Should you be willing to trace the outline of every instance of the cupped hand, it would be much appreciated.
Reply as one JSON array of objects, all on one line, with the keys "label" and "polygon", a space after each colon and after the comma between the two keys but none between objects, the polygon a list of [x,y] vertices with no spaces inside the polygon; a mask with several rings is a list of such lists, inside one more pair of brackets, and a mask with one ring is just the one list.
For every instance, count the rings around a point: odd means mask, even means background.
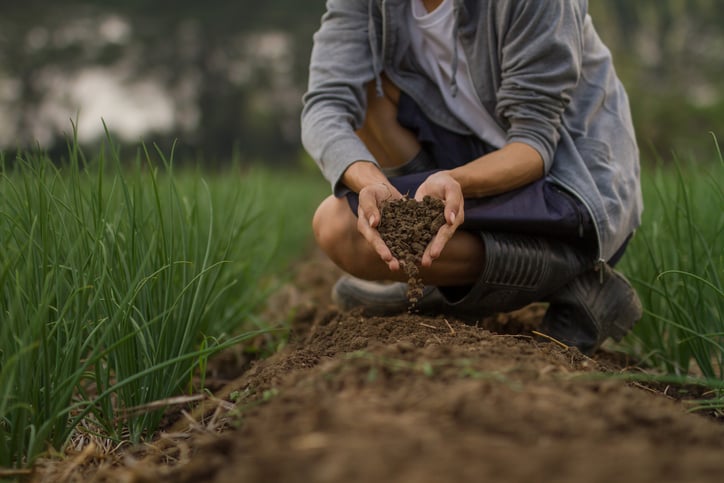
[{"label": "cupped hand", "polygon": [[391,199],[400,199],[402,196],[397,189],[388,183],[378,182],[366,186],[359,191],[359,196],[358,217],[357,226],[358,230],[363,236],[372,246],[376,252],[392,272],[400,269],[400,262],[393,255],[389,248],[382,239],[377,229],[381,218],[380,210],[379,209],[382,202]]},{"label": "cupped hand", "polygon": [[421,262],[423,266],[430,266],[434,260],[438,258],[446,244],[452,237],[457,229],[464,222],[464,199],[460,185],[447,171],[439,171],[428,177],[420,186],[415,194],[415,200],[422,201],[425,196],[441,199],[445,205],[444,215],[446,223],[442,225],[424,252]]}]

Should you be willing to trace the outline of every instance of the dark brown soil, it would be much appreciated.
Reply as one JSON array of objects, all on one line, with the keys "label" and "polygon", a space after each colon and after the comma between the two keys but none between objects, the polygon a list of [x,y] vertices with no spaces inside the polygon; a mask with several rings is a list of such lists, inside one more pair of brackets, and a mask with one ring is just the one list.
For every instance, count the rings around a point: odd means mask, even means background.
[{"label": "dark brown soil", "polygon": [[416,304],[423,295],[423,282],[418,270],[426,247],[445,222],[444,213],[444,205],[441,200],[426,196],[421,203],[411,198],[384,201],[381,207],[381,218],[378,231],[395,258],[399,260],[408,277],[408,291],[407,296],[410,303],[410,311],[414,312]]},{"label": "dark brown soil", "polygon": [[170,428],[164,437],[143,448],[121,452],[112,464],[99,462],[98,456],[68,458],[69,465],[39,474],[37,480],[56,481],[59,474],[69,481],[265,482],[424,483],[480,481],[503,482],[720,482],[724,473],[724,425],[712,418],[687,412],[685,405],[651,388],[600,375],[628,371],[626,358],[607,349],[591,359],[557,344],[534,339],[531,335],[545,308],[538,306],[488,319],[475,328],[450,318],[409,315],[366,318],[357,313],[339,313],[331,303],[328,292],[338,272],[321,256],[305,263],[298,271],[295,283],[279,294],[271,305],[295,312],[289,344],[269,358],[256,361],[216,395],[237,407],[220,417],[218,404],[186,429]]}]

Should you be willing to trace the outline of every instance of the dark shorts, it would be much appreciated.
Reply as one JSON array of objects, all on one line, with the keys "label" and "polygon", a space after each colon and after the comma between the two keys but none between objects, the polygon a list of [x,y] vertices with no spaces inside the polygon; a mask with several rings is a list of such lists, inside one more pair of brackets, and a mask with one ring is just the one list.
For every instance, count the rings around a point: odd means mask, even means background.
[{"label": "dark shorts", "polygon": [[[594,255],[596,251],[596,233],[590,216],[584,205],[575,197],[552,182],[544,178],[520,188],[495,196],[465,199],[465,219],[462,229],[473,231],[504,232],[550,237],[571,243]],[[390,182],[402,193],[412,196],[423,181],[433,172],[458,167],[490,152],[493,148],[475,137],[454,133],[430,121],[410,97],[401,92],[398,108],[398,122],[416,134],[422,148],[438,169],[389,178]],[[352,211],[357,212],[358,201],[356,193],[348,193],[347,197]]]}]

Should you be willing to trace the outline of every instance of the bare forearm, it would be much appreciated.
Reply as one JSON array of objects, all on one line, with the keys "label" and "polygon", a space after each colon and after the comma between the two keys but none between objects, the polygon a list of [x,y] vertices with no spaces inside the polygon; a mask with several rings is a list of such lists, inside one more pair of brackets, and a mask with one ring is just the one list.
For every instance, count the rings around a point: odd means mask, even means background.
[{"label": "bare forearm", "polygon": [[491,196],[509,191],[532,182],[542,177],[544,173],[544,165],[540,154],[533,148],[523,143],[511,143],[502,148],[450,171],[451,176],[460,183],[463,195],[467,198]]}]

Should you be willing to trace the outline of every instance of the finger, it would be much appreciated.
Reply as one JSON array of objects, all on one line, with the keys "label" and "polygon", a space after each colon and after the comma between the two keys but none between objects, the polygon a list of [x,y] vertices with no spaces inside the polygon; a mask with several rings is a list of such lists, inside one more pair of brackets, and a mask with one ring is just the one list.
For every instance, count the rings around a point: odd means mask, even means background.
[{"label": "finger", "polygon": [[384,242],[376,229],[369,223],[369,217],[365,216],[364,210],[358,210],[358,230],[365,239],[373,248],[375,252],[379,255],[383,262],[387,264],[391,271],[398,270],[400,266],[399,262],[393,255],[389,248]]},{"label": "finger", "polygon": [[462,225],[465,217],[464,210],[460,206],[459,210],[446,206],[445,209],[445,220],[448,225],[454,227],[455,230]]},{"label": "finger", "polygon": [[376,239],[381,239],[378,231],[374,228],[374,224],[375,220],[373,215],[368,216],[364,210],[360,208],[358,211],[358,217],[357,228],[360,233],[368,242],[374,246]]},{"label": "finger", "polygon": [[379,224],[380,216],[379,210],[377,206],[375,198],[372,196],[360,196],[359,198],[358,217],[364,220],[368,226],[375,227]]},{"label": "finger", "polygon": [[379,255],[382,260],[388,267],[392,271],[399,270],[400,264],[398,260],[394,257],[392,253],[379,235],[368,240],[377,254]]},{"label": "finger", "polygon": [[445,191],[445,219],[448,224],[457,227],[461,225],[464,219],[464,199],[461,192],[456,189],[450,188]]},{"label": "finger", "polygon": [[427,195],[427,191],[425,186],[423,183],[418,189],[415,193],[414,199],[419,202],[422,202],[425,196]]},{"label": "finger", "polygon": [[447,243],[452,237],[456,231],[456,227],[452,225],[443,225],[425,250],[422,257],[421,264],[426,267],[429,267],[435,259],[439,258],[443,250]]}]

